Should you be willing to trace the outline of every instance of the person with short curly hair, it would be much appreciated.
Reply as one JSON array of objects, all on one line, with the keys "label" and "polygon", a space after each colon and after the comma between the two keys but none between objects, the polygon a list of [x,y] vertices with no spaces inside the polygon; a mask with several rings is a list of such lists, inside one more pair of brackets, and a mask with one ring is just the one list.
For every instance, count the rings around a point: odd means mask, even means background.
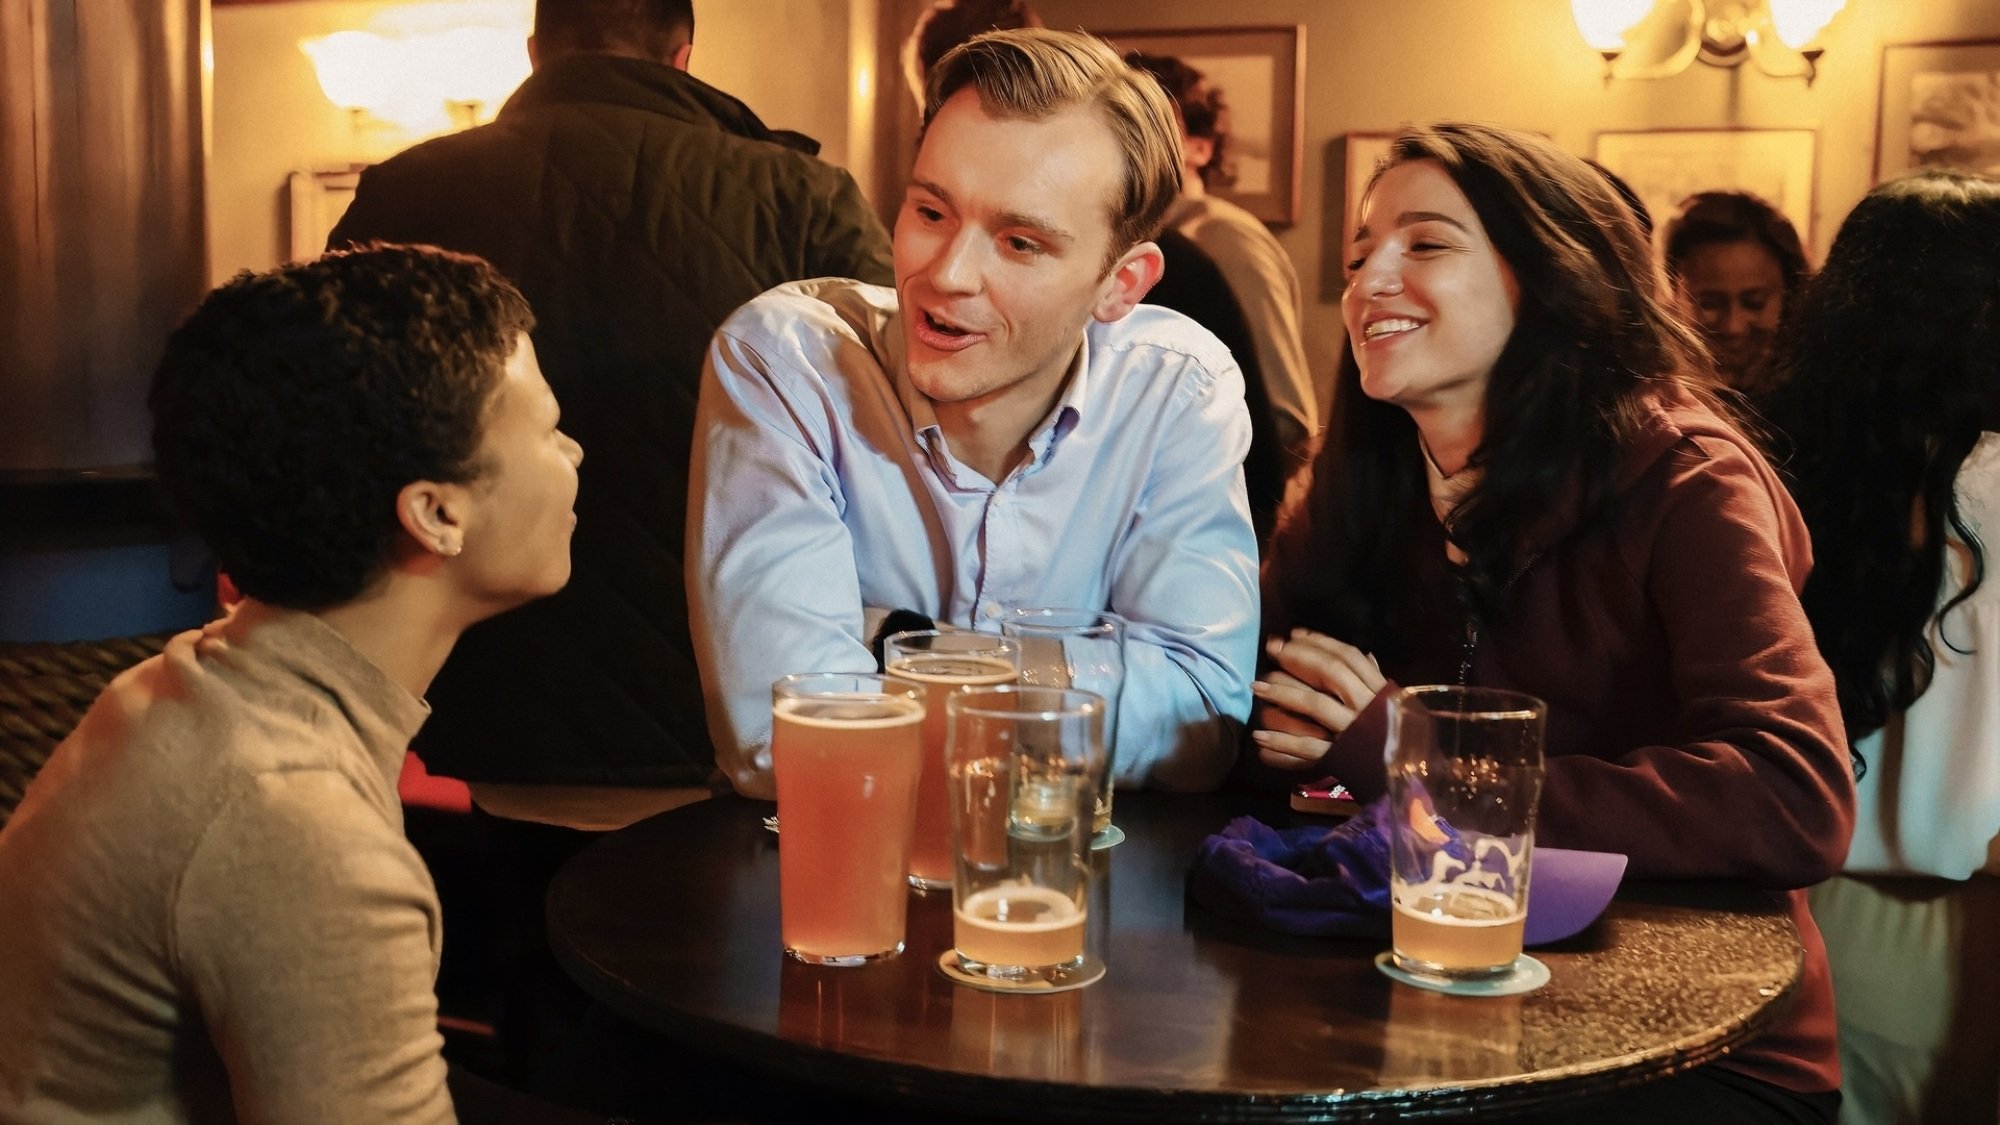
[{"label": "person with short curly hair", "polygon": [[375,246],[236,278],[215,291],[171,337],[150,391],[159,479],[174,508],[216,553],[246,597],[224,618],[182,636],[110,685],[32,783],[0,848],[0,1117],[10,1121],[129,1120],[453,1121],[433,990],[441,934],[438,898],[421,859],[405,838],[396,784],[409,740],[429,713],[422,697],[462,630],[566,583],[581,449],[557,428],[558,409],[526,334],[534,321],[522,296],[481,260],[424,248]]},{"label": "person with short curly hair", "polygon": [[468,484],[482,472],[476,458],[485,402],[501,369],[535,321],[520,293],[489,269],[466,258],[405,248],[379,248],[364,258],[338,254],[288,270],[242,276],[213,294],[173,335],[150,393],[157,464],[171,503],[207,544],[240,592],[275,605],[312,611],[352,600],[379,576],[404,530],[394,517],[393,497],[412,479]]},{"label": "person with short curly hair", "polygon": [[[1236,352],[1252,392],[1253,444],[1245,468],[1260,529],[1267,528],[1290,482],[1307,465],[1320,422],[1320,406],[1302,335],[1302,289],[1293,263],[1271,231],[1251,212],[1213,192],[1235,183],[1234,164],[1228,157],[1229,113],[1224,93],[1201,71],[1178,58],[1131,51],[1124,56],[1127,64],[1154,75],[1173,103],[1182,131],[1183,176],[1181,193],[1167,212],[1165,224],[1213,264],[1226,284],[1225,292],[1210,296],[1204,308],[1173,304],[1180,286],[1170,273],[1165,291],[1156,291],[1155,302],[1179,308],[1212,329]],[[1236,312],[1250,343],[1246,354],[1228,329]],[[1189,272],[1202,270],[1204,263],[1194,262]]]}]

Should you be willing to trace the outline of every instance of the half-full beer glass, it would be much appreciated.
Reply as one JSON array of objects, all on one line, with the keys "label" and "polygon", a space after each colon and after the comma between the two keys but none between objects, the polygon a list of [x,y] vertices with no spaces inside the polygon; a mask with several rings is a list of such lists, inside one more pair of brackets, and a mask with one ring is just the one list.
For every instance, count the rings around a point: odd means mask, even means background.
[{"label": "half-full beer glass", "polygon": [[1485,979],[1509,973],[1521,951],[1529,890],[1535,817],[1543,774],[1544,703],[1528,695],[1492,689],[1418,685],[1398,691],[1389,703],[1386,756],[1390,809],[1393,961],[1410,974],[1451,981]]},{"label": "half-full beer glass", "polygon": [[906,882],[921,761],[920,736],[924,695],[921,685],[873,673],[811,673],[788,676],[774,682],[772,755],[783,834],[780,849],[781,938],[789,956],[813,964],[856,965],[898,954],[904,947],[908,893]]},{"label": "half-full beer glass", "polygon": [[943,889],[951,886],[952,866],[945,760],[946,722],[945,701],[950,694],[963,688],[1015,682],[1018,675],[1019,645],[1011,638],[974,632],[933,630],[896,633],[884,642],[885,667],[888,673],[924,686],[926,706],[921,738],[923,760],[909,870],[910,883],[922,889]]},{"label": "half-full beer glass", "polygon": [[939,963],[952,979],[990,989],[1052,991],[1088,984],[1103,974],[1103,962],[1088,954],[1086,936],[1091,869],[1090,838],[1097,789],[1105,771],[1103,698],[1088,691],[1022,686],[964,689],[947,697],[949,777],[954,849],[954,946]]},{"label": "half-full beer glass", "polygon": [[[1106,701],[1103,742],[1109,764],[1115,755],[1119,709],[1125,677],[1125,621],[1113,612],[1058,608],[1017,608],[1002,618],[1002,633],[1021,640],[1020,682],[1025,685],[1082,689],[1101,695]],[[1113,788],[1112,768],[1108,763],[1092,819],[1096,845],[1103,848],[1123,838],[1111,836]]]}]

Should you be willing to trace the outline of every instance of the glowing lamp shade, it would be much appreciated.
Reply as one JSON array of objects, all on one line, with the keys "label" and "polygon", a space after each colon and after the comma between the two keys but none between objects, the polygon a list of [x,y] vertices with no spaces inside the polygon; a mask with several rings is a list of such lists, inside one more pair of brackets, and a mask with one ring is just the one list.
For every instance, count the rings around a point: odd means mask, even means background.
[{"label": "glowing lamp shade", "polygon": [[345,109],[371,109],[385,104],[394,98],[401,82],[392,45],[381,36],[361,31],[342,31],[321,38],[302,41],[299,47],[310,59],[322,91],[332,103]]},{"label": "glowing lamp shade", "polygon": [[491,27],[461,27],[432,36],[424,51],[432,62],[436,85],[442,98],[450,102],[476,104],[490,112],[501,104],[531,72],[523,36]]},{"label": "glowing lamp shade", "polygon": [[1654,0],[1571,0],[1573,16],[1579,32],[1591,47],[1600,51],[1616,51],[1624,48],[1626,34],[1647,17],[1654,5]]},{"label": "glowing lamp shade", "polygon": [[1815,39],[1825,27],[1846,5],[1846,0],[1768,0],[1768,9],[1776,35],[1785,45],[1799,51]]}]

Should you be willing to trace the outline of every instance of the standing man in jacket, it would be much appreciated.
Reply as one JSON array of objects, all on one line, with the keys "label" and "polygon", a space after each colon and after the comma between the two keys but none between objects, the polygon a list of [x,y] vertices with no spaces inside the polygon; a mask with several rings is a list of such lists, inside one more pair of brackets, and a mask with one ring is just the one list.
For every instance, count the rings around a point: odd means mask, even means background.
[{"label": "standing man in jacket", "polygon": [[550,384],[565,406],[565,427],[591,449],[574,547],[576,578],[560,596],[469,631],[430,691],[434,714],[417,745],[431,770],[474,781],[675,786],[703,784],[713,768],[681,584],[687,472],[703,352],[712,333],[741,303],[780,282],[832,275],[885,283],[892,277],[887,236],[848,173],[815,159],[813,141],[768,129],[744,104],[686,73],[695,28],[691,0],[538,0],[530,51],[535,71],[489,125],[424,143],[364,173],[354,203],[331,235],[332,246],[373,239],[432,244],[485,257],[522,290],[538,317],[534,342]]}]

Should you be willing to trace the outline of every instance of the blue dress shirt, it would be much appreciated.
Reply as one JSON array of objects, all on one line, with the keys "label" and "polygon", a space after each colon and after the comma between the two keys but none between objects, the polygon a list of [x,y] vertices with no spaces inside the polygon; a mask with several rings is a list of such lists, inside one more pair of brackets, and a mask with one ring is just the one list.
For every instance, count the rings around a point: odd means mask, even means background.
[{"label": "blue dress shirt", "polygon": [[1113,763],[1118,784],[1195,790],[1218,784],[1234,761],[1240,725],[1248,715],[1259,628],[1257,553],[1240,467],[1251,437],[1241,373],[1229,353],[1209,332],[1179,314],[1143,304],[1115,323],[1089,323],[1057,406],[1029,437],[1030,456],[997,484],[953,457],[928,400],[906,378],[895,290],[830,277],[780,286],[751,301],[723,324],[712,343],[701,386],[690,486],[686,573],[691,624],[718,762],[745,795],[770,797],[770,683],[792,672],[873,670],[867,627],[885,610],[910,608],[949,625],[994,631],[1005,608],[1047,606],[1107,608],[1127,618],[1126,673]]}]

